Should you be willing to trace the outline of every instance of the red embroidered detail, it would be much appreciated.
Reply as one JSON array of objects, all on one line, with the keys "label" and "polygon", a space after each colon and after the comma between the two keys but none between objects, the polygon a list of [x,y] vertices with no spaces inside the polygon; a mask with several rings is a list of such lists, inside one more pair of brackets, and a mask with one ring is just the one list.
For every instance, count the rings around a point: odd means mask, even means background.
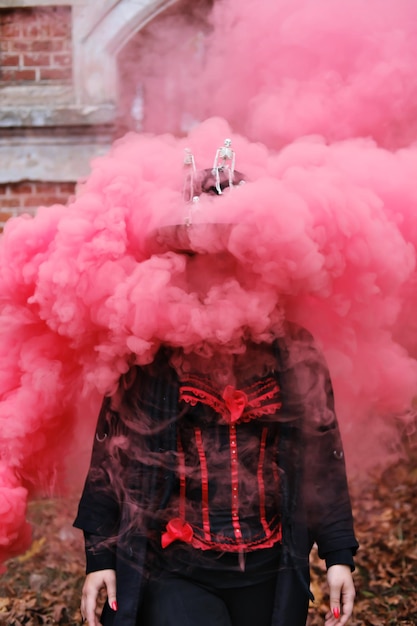
[{"label": "red embroidered detail", "polygon": [[232,425],[240,419],[247,404],[248,399],[246,394],[243,391],[237,390],[232,386],[228,385],[225,389],[222,396],[225,402],[225,404],[229,412],[229,421]]},{"label": "red embroidered detail", "polygon": [[196,376],[190,375],[182,380],[180,384],[179,395],[179,399],[184,401],[194,406],[199,402],[201,402],[209,406],[222,415],[225,411],[225,405],[221,395],[204,380]]},{"label": "red embroidered detail", "polygon": [[266,535],[267,537],[270,533],[270,529],[266,519],[265,500],[265,488],[263,472],[264,468],[265,453],[267,432],[267,428],[265,426],[262,430],[259,458],[258,466],[257,475],[259,495],[260,519]]},{"label": "red embroidered detail", "polygon": [[[210,407],[221,416],[226,423],[230,423],[234,421],[246,421],[266,415],[273,415],[281,408],[282,404],[280,400],[280,390],[275,378],[271,376],[264,379],[257,380],[245,386],[239,391],[229,386],[221,393],[208,381],[193,374],[183,377],[180,386],[179,399],[188,403],[193,406],[200,402]],[[235,420],[231,416],[229,401],[236,417],[238,406],[240,408],[245,397],[246,401],[241,414]]]},{"label": "red embroidered detail", "polygon": [[231,498],[232,524],[234,530],[235,538],[239,543],[242,539],[242,535],[239,518],[238,479],[238,457],[236,431],[236,426],[232,423],[229,428],[229,429],[231,464],[231,487],[232,491]]},{"label": "red embroidered detail", "polygon": [[269,548],[282,541],[282,532],[281,525],[279,525],[275,528],[270,529],[267,537],[263,536],[258,539],[253,539],[249,541],[242,540],[238,542],[232,538],[215,536],[211,541],[206,541],[195,534],[192,540],[191,545],[195,548],[203,550],[216,550],[236,553],[242,551],[242,549],[249,552],[259,549]]},{"label": "red embroidered detail", "polygon": [[166,528],[166,532],[163,533],[161,537],[161,542],[162,548],[166,548],[168,546],[173,542],[177,540],[182,541],[186,543],[191,543],[193,538],[193,530],[190,524],[184,521],[180,518],[173,518],[167,523]]},{"label": "red embroidered detail", "polygon": [[208,473],[207,462],[204,449],[202,437],[202,433],[200,428],[195,428],[195,434],[197,450],[199,455],[201,475],[202,491],[202,513],[204,533],[205,539],[209,541],[211,539],[209,515],[209,503],[208,480]]}]

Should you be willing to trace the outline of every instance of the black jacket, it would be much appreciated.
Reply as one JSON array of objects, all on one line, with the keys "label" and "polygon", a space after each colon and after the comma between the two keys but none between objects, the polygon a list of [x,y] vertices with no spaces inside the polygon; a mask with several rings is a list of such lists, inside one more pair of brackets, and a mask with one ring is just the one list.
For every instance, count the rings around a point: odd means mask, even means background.
[{"label": "black jacket", "polygon": [[[99,417],[90,468],[74,525],[84,530],[87,538],[87,558],[94,551],[95,569],[114,567],[117,573],[118,612],[111,611],[106,603],[102,618],[104,626],[140,626],[140,603],[145,577],[148,536],[152,529],[152,512],[164,507],[168,501],[175,480],[174,457],[176,442],[176,417],[178,413],[178,381],[165,352],[161,350],[152,366],[136,370],[136,382],[140,381],[139,394],[131,390],[138,389],[137,383],[124,392],[122,384],[118,398],[104,401]],[[272,626],[305,626],[309,597],[309,553],[314,542],[318,544],[319,554],[330,565],[338,563],[353,565],[352,557],[358,546],[354,536],[351,508],[347,485],[341,440],[334,410],[333,393],[327,368],[308,332],[288,323],[285,336],[276,340],[274,347],[283,405],[278,461],[283,474],[282,507],[283,540]],[[163,467],[151,467],[148,460],[154,452],[165,457]]]}]

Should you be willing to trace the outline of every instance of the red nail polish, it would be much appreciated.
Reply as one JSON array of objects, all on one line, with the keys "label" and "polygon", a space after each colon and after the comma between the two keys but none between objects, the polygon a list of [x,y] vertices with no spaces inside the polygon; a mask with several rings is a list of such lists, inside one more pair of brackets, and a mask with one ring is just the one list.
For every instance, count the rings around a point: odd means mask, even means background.
[{"label": "red nail polish", "polygon": [[340,615],[340,609],[339,607],[335,607],[334,609],[333,607],[333,614],[336,619],[339,619]]},{"label": "red nail polish", "polygon": [[117,603],[118,602],[114,601],[111,603],[111,607],[113,611],[117,611],[118,607]]}]

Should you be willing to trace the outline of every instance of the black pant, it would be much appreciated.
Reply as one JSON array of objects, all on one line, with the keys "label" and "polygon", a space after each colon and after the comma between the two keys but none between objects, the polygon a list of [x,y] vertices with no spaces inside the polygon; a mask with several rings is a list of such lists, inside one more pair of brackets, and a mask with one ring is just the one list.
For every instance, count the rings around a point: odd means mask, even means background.
[{"label": "black pant", "polygon": [[173,576],[166,575],[149,583],[145,594],[141,626],[255,626],[271,626],[272,613],[275,593],[276,577],[271,578],[263,582],[248,586],[236,588],[217,588],[196,583],[191,580]]}]

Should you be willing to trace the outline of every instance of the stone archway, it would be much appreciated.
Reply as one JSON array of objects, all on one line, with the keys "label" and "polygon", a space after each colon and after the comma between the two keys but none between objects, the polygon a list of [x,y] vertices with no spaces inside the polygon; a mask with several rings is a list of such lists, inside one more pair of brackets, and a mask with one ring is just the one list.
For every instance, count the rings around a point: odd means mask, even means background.
[{"label": "stone archway", "polygon": [[118,87],[116,58],[119,52],[133,36],[157,16],[171,6],[176,4],[179,0],[106,0],[100,4],[95,2],[87,6],[74,7],[74,63],[75,69],[74,84],[75,92],[78,102],[95,106],[114,105]]},{"label": "stone archway", "polygon": [[126,43],[145,26],[169,7],[174,7],[178,0],[69,0],[3,0],[1,8],[8,12],[29,10],[36,19],[36,12],[60,8],[71,11],[71,26],[72,80],[64,82],[24,81],[1,85],[2,112],[0,124],[4,131],[0,135],[0,185],[8,198],[7,215],[18,215],[21,207],[14,199],[14,185],[19,185],[22,181],[46,183],[73,183],[86,175],[92,159],[107,151],[113,139],[118,102],[118,76],[117,55]]}]

